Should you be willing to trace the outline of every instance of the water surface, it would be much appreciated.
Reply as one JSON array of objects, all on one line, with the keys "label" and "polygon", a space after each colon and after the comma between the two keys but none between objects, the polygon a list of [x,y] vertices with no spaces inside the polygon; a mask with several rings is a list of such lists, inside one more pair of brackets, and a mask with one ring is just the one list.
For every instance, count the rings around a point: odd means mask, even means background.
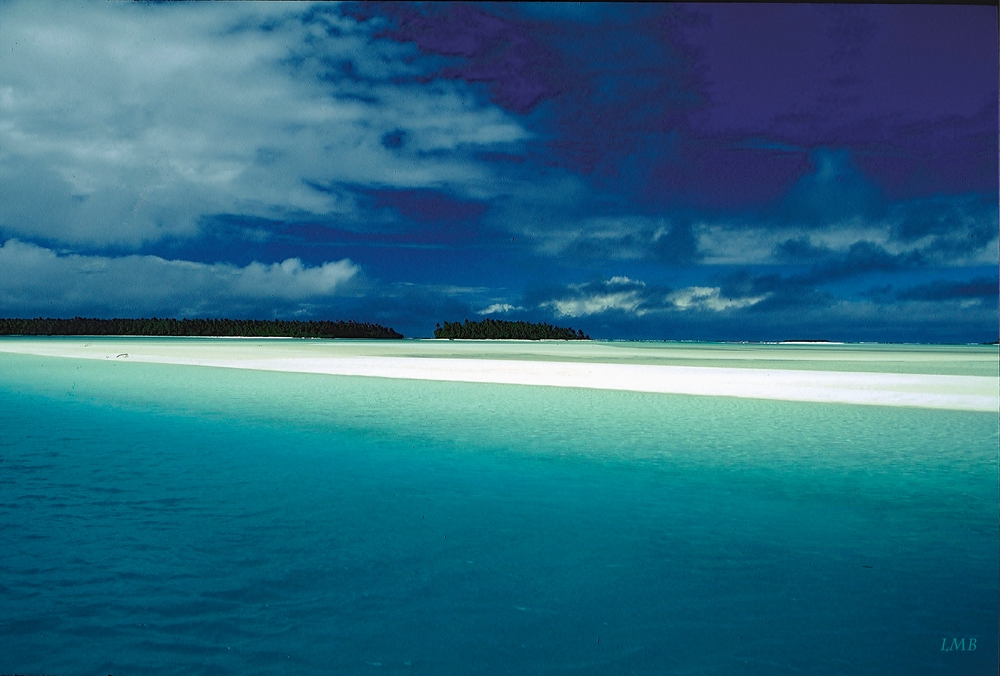
[{"label": "water surface", "polygon": [[[555,388],[326,376],[0,354],[0,673],[93,674],[345,673],[350,674],[963,674],[992,673],[997,659],[997,415],[983,413]],[[942,638],[977,638],[977,651],[941,651]]]}]

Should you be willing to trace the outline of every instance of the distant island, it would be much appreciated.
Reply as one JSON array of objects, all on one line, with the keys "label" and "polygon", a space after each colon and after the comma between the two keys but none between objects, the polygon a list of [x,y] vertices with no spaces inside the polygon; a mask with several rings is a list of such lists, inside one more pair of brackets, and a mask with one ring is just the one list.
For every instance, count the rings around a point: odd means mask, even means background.
[{"label": "distant island", "polygon": [[96,319],[76,317],[72,319],[0,319],[0,335],[43,336],[179,336],[228,337],[356,338],[375,339],[402,339],[402,335],[389,328],[378,325],[351,321],[307,321],[208,319]]},{"label": "distant island", "polygon": [[791,339],[789,340],[782,340],[778,342],[781,344],[809,344],[816,343],[837,344],[841,344],[834,341],[827,340],[823,339]]},{"label": "distant island", "polygon": [[567,328],[556,327],[548,324],[495,320],[488,318],[478,322],[470,322],[467,318],[464,323],[454,322],[446,322],[438,325],[434,332],[434,338],[451,339],[509,339],[532,340],[590,340],[590,337],[582,332]]}]

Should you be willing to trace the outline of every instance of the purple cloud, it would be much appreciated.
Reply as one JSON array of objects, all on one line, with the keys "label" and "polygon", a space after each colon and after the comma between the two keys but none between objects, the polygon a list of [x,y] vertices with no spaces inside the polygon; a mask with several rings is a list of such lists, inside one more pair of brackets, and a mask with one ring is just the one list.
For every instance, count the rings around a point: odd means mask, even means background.
[{"label": "purple cloud", "polygon": [[[891,198],[902,199],[925,193],[995,189],[996,181],[997,65],[981,57],[986,46],[996,53],[995,13],[988,7],[866,5],[617,5],[614,21],[559,20],[516,5],[412,4],[369,4],[358,10],[390,19],[383,37],[415,43],[422,52],[445,58],[434,76],[483,84],[492,102],[526,118],[548,142],[534,152],[534,162],[562,166],[607,189],[624,191],[643,203],[673,202],[724,207],[773,202],[808,168],[805,152],[778,151],[774,146],[841,148],[850,151],[861,171]],[[746,145],[747,138],[769,140],[773,147]]]}]

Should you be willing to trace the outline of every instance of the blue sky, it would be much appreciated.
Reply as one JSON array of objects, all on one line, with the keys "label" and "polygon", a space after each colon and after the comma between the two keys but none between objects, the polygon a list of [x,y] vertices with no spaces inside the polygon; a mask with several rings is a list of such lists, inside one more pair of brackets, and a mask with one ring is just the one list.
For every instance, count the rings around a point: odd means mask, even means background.
[{"label": "blue sky", "polygon": [[583,329],[595,338],[738,340],[822,339],[852,341],[975,342],[996,340],[998,320],[997,20],[995,7],[928,5],[578,4],[10,3],[0,12],[0,314],[7,316],[140,316],[338,319],[379,322],[412,337],[430,336],[436,322],[488,317],[542,321]]}]

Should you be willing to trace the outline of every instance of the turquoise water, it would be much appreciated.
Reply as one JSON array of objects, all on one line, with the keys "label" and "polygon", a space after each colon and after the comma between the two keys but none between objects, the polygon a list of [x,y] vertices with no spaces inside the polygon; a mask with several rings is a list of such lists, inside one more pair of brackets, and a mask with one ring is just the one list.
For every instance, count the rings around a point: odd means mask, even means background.
[{"label": "turquoise water", "polygon": [[[0,673],[77,674],[995,674],[998,629],[997,414],[550,388],[322,376],[0,354]],[[976,639],[976,651],[941,651],[942,639]]]}]

